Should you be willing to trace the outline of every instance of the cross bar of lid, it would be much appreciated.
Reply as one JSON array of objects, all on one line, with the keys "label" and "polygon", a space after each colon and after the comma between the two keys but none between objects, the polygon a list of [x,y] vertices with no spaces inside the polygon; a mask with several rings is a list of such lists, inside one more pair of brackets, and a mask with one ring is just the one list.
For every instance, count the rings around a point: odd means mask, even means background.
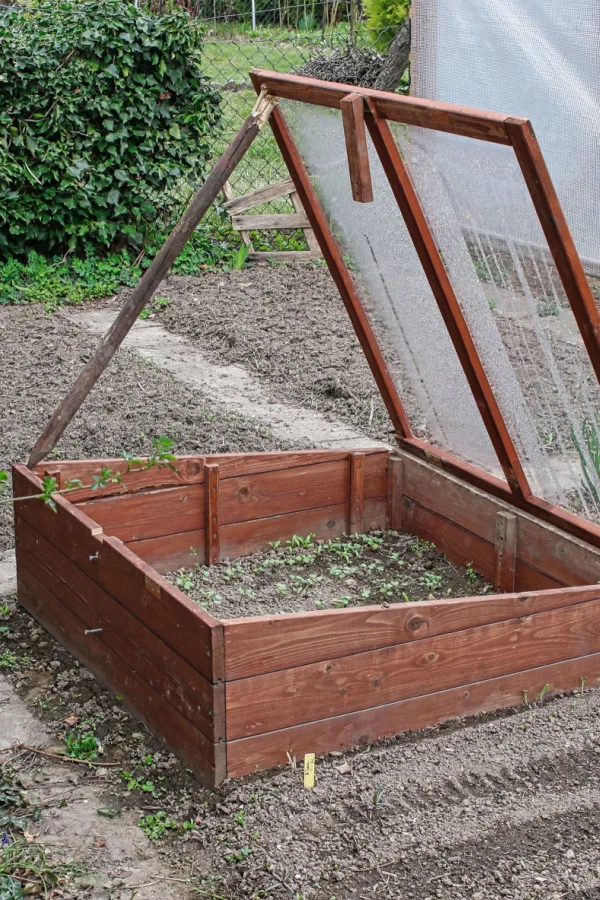
[{"label": "cross bar of lid", "polygon": [[255,69],[250,73],[254,83],[265,87],[270,95],[331,108],[339,109],[342,100],[352,94],[368,97],[379,115],[391,121],[431,129],[505,145],[512,145],[512,138],[505,124],[526,123],[527,119],[516,119],[512,116],[478,110],[452,104],[398,95],[380,91],[345,85],[334,82],[326,82],[302,76],[282,74],[266,70]]}]

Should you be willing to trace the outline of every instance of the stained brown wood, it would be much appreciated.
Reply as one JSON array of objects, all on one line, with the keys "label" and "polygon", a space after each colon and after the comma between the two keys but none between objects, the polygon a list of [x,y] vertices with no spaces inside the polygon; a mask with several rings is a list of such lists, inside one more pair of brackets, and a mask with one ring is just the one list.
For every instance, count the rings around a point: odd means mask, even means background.
[{"label": "stained brown wood", "polygon": [[365,456],[361,453],[352,453],[350,457],[350,479],[349,502],[349,534],[363,533],[364,491],[365,465]]},{"label": "stained brown wood", "polygon": [[[101,629],[97,634],[97,639],[109,647],[146,682],[169,701],[175,709],[211,740],[224,739],[224,693],[222,684],[216,687],[194,669],[159,637],[76,566],[21,518],[17,516],[15,524],[18,559],[35,578],[49,590],[75,615],[81,620],[86,629]],[[215,722],[221,727],[221,733],[215,733]],[[220,716],[215,717],[215,707],[220,707]]]},{"label": "stained brown wood", "polygon": [[558,588],[534,592],[424,601],[414,604],[399,603],[386,607],[374,606],[342,610],[313,611],[280,617],[256,617],[224,620],[225,664],[226,681],[230,681],[364,652],[526,616],[536,613],[588,601],[600,596],[600,587],[594,587]]},{"label": "stained brown wood", "polygon": [[288,764],[288,755],[300,760],[307,751],[319,754],[370,744],[403,732],[424,729],[452,719],[514,707],[523,707],[526,700],[533,703],[539,696],[549,697],[556,693],[588,687],[593,688],[600,684],[600,653],[515,673],[381,706],[228,742],[227,747],[227,777],[238,777],[269,768]]},{"label": "stained brown wood", "polygon": [[[216,683],[223,674],[216,669],[215,641],[222,640],[222,625],[129,550],[118,539],[106,537],[99,526],[72,504],[59,495],[55,495],[56,513],[38,500],[27,500],[18,503],[18,515],[61,552],[67,547],[71,561],[164,640],[169,646],[209,680]],[[39,490],[40,481],[23,466],[14,466],[13,471],[13,483],[16,496],[32,495]]]},{"label": "stained brown wood", "polygon": [[[375,103],[378,113],[389,120],[506,145],[510,142],[505,123],[510,117],[498,114],[445,103],[398,95],[352,86],[352,92],[371,99]],[[257,92],[264,86],[274,96],[339,109],[341,102],[348,94],[349,86],[331,82],[325,82],[310,78],[257,69],[249,73]]]},{"label": "stained brown wood", "polygon": [[[110,484],[105,488],[95,490],[85,487],[64,495],[71,502],[80,503],[84,500],[97,500],[114,495],[194,483],[203,483],[205,478],[204,466],[208,462],[219,464],[221,480],[242,475],[246,475],[347,458],[350,452],[346,450],[310,450],[305,451],[280,451],[256,453],[238,453],[188,457],[178,456],[175,462],[176,471],[166,467],[155,467],[141,471],[126,473],[127,466],[123,459],[101,459],[58,462],[51,467],[65,479],[79,478],[85,485],[105,467],[123,475],[123,484]],[[381,454],[388,451],[375,448],[364,450],[365,455]],[[33,468],[33,474],[40,476],[47,468],[41,464]]]},{"label": "stained brown wood", "polygon": [[[411,429],[399,395],[384,358],[376,340],[366,313],[337,243],[334,238],[323,210],[281,110],[275,107],[270,119],[270,124],[279,148],[285,161],[322,253],[341,296],[394,427],[398,433],[404,436],[411,436]],[[260,78],[251,76],[256,88]]]},{"label": "stained brown wood", "polygon": [[219,477],[219,465],[214,464],[206,464],[205,505],[205,518],[206,526],[205,530],[206,542],[205,560],[208,566],[216,565],[220,560],[221,555],[220,538],[220,500]]},{"label": "stained brown wood", "polygon": [[237,231],[298,229],[309,227],[308,217],[303,213],[282,213],[280,214],[264,214],[233,216],[231,220],[233,229]]},{"label": "stained brown wood", "polygon": [[600,382],[600,316],[587,278],[540,147],[530,121],[507,120],[506,127],[558,272],[597,378]]},{"label": "stained brown wood", "polygon": [[364,98],[360,94],[354,93],[343,98],[340,102],[340,108],[342,115],[350,180],[353,198],[356,202],[369,203],[373,201],[373,191],[364,118]]},{"label": "stained brown wood", "polygon": [[251,193],[237,197],[233,197],[223,204],[224,208],[228,211],[231,216],[238,215],[275,199],[282,198],[289,195],[295,190],[293,182],[290,178],[262,188]]},{"label": "stained brown wood", "polygon": [[29,466],[38,463],[54,448],[58,440],[111,360],[127,334],[181,252],[187,242],[220,192],[223,186],[258,134],[272,106],[268,98],[264,98],[264,102],[259,101],[194,196],[183,215],[136,286],[129,295],[108,332],[64,399],[60,403],[34,447],[29,458]]},{"label": "stained brown wood", "polygon": [[458,686],[473,680],[484,680],[600,651],[600,587],[598,599],[533,615],[391,647],[226,683],[226,711],[228,740],[334,716]]},{"label": "stained brown wood", "polygon": [[427,462],[498,498],[503,500],[512,506],[525,511],[535,518],[556,528],[596,548],[600,548],[600,526],[586,521],[562,508],[556,506],[533,495],[527,498],[511,493],[505,481],[466,462],[455,455],[414,437],[405,438],[399,433],[397,438],[400,448],[416,458]]},{"label": "stained brown wood", "polygon": [[137,718],[141,720],[155,736],[161,740],[188,765],[204,785],[213,786],[221,782],[226,775],[225,742],[213,743],[197,729],[129,666],[109,647],[92,634],[84,635],[85,623],[67,609],[61,601],[29,572],[20,559],[18,571],[18,600],[66,649],[116,693],[123,696],[127,706]]},{"label": "stained brown wood", "polygon": [[[575,585],[591,584],[600,581],[600,552],[589,544],[577,539],[529,514],[500,501],[437,467],[402,453],[404,463],[403,490],[408,497],[480,537],[491,544],[495,543],[495,519],[497,512],[514,513],[518,520],[519,543],[518,554],[523,562],[560,583]],[[517,576],[517,589],[522,588]]]},{"label": "stained brown wood", "polygon": [[[340,504],[330,507],[323,507],[226,525],[221,527],[221,554],[224,559],[231,559],[266,548],[275,540],[287,541],[296,535],[314,534],[316,539],[326,540],[346,534],[348,525],[348,504]],[[129,543],[130,549],[161,572],[167,572],[181,567],[205,562],[205,530],[200,530]],[[367,531],[385,528],[385,497],[365,499],[363,511],[363,529]]]},{"label": "stained brown wood", "polygon": [[496,557],[495,563],[494,586],[501,592],[513,592],[515,588],[516,565],[517,555],[517,542],[518,522],[517,517],[513,514],[502,512],[498,512],[496,516],[496,541],[495,545]]},{"label": "stained brown wood", "polygon": [[378,117],[374,105],[368,101],[373,114],[368,119],[369,130],[391,188],[453,344],[485,426],[507,481],[513,492],[523,497],[531,496],[531,492],[515,447],[499,407],[445,267],[442,257],[387,121]]},{"label": "stained brown wood", "polygon": [[[349,456],[347,452],[341,459],[227,479],[221,480],[219,494],[220,524],[224,525],[322,506],[335,505],[349,500]],[[93,516],[109,535],[118,537],[125,542],[139,541],[171,534],[205,529],[204,487],[200,483],[81,503],[79,509]],[[386,495],[387,453],[364,455],[364,496],[368,498]]]},{"label": "stained brown wood", "polygon": [[403,462],[402,457],[389,455],[388,464],[387,505],[386,528],[394,530],[402,530],[402,505],[403,491],[402,472]]}]

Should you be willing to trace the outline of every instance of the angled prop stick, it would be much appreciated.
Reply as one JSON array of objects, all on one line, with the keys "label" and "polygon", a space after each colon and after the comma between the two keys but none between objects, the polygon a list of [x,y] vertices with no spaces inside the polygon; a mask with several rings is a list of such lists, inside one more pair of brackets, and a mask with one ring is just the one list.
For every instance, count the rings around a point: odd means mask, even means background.
[{"label": "angled prop stick", "polygon": [[258,98],[254,108],[212,170],[201,188],[197,191],[183,215],[121,309],[93,356],[82,371],[69,392],[58,406],[32,451],[28,461],[29,466],[35,465],[47,456],[51,451],[111,360],[142,311],[151,298],[236,167],[262,128],[266,124],[277,101],[263,90]]}]

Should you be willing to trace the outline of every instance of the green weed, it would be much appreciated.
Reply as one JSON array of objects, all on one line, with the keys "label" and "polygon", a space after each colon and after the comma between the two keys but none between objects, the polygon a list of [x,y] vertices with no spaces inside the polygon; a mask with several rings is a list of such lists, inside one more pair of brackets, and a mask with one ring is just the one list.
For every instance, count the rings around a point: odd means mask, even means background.
[{"label": "green weed", "polygon": [[71,758],[86,761],[97,759],[102,752],[102,748],[100,742],[92,732],[79,733],[76,731],[71,731],[65,735],[65,755]]}]

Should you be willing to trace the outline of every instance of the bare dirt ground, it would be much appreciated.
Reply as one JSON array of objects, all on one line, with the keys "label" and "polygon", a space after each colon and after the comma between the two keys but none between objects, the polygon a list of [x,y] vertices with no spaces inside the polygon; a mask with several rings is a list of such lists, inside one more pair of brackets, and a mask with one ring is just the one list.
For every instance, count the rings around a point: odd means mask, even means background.
[{"label": "bare dirt ground", "polygon": [[[84,867],[64,890],[64,897],[150,900],[207,897],[217,900],[388,900],[456,900],[600,898],[600,693],[585,689],[561,699],[525,698],[522,707],[508,715],[483,717],[318,760],[315,790],[304,790],[300,768],[268,773],[207,791],[123,709],[120,699],[107,692],[10,600],[1,615],[0,651],[15,663],[0,672],[8,679],[0,693],[0,760],[3,775],[23,789],[27,831],[59,857]],[[378,438],[388,433],[373,382],[323,270],[276,269],[169,281],[161,292],[171,300],[161,320],[167,328],[194,341],[221,363],[235,362],[258,372],[271,396],[331,413]],[[275,448],[279,442],[249,420],[221,410],[162,371],[123,351],[60,445],[61,456],[109,456],[124,447],[142,453],[149,435],[165,432],[175,439],[177,452]],[[95,343],[62,314],[50,318],[32,307],[0,310],[1,393],[3,404],[0,456],[3,462],[24,457],[52,407]],[[69,734],[95,733],[105,749],[101,761],[118,763],[98,768],[44,758],[10,746],[14,742],[53,748]],[[147,832],[172,823],[162,836],[150,841],[137,823],[144,818]],[[4,546],[11,545],[9,518],[4,518]]]}]

